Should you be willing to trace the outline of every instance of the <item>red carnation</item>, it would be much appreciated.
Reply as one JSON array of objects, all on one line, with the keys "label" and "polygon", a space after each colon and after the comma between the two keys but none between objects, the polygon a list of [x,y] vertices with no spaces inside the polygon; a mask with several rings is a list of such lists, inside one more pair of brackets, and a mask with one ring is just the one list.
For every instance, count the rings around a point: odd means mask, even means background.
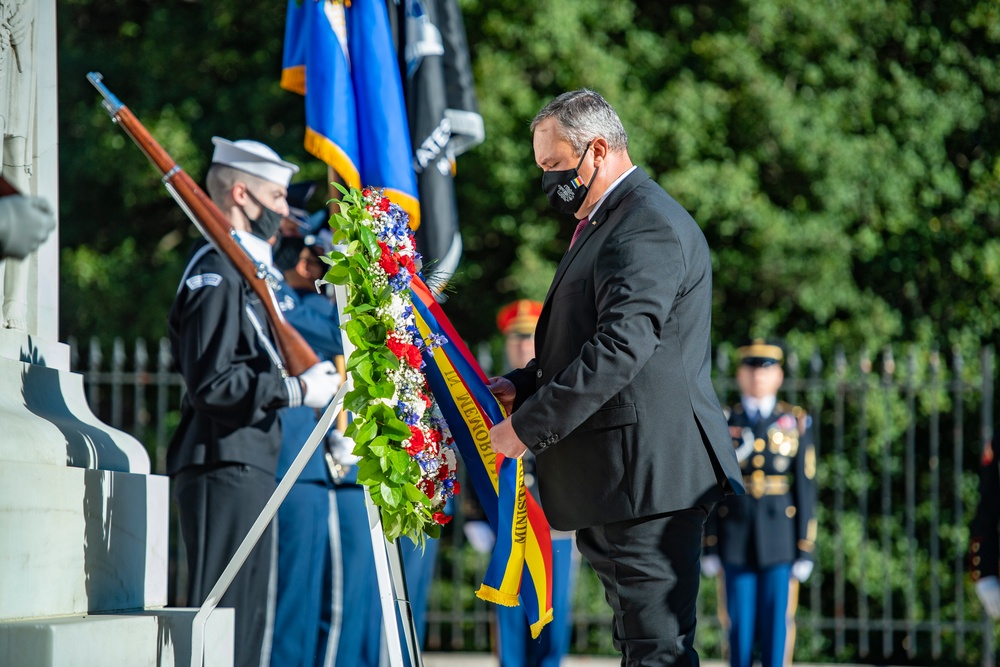
[{"label": "red carnation", "polygon": [[414,426],[409,426],[411,437],[409,443],[406,447],[407,452],[412,456],[424,450],[426,446],[426,443],[422,431],[418,428]]},{"label": "red carnation", "polygon": [[453,494],[456,495],[460,494],[460,482],[457,480],[455,480],[452,489]]},{"label": "red carnation", "polygon": [[451,521],[452,517],[441,512],[434,512],[433,517],[434,521],[440,525],[445,525]]},{"label": "red carnation", "polygon": [[370,196],[372,193],[372,189],[368,187],[367,187],[362,190],[362,193],[365,198],[366,197]]},{"label": "red carnation", "polygon": [[443,480],[447,478],[450,474],[450,470],[447,465],[442,464],[438,470],[437,477],[439,480]]},{"label": "red carnation", "polygon": [[411,275],[416,273],[416,267],[414,261],[412,257],[408,255],[400,257],[400,262],[404,268],[408,270]]},{"label": "red carnation", "polygon": [[398,359],[403,360],[408,355],[407,347],[412,347],[392,336],[386,340],[386,345],[390,350]]},{"label": "red carnation", "polygon": [[382,197],[378,202],[380,210],[384,212],[388,212],[390,207],[390,202],[388,198]]},{"label": "red carnation", "polygon": [[420,350],[412,344],[407,346],[406,351],[407,360],[410,366],[417,369],[421,368],[422,360]]},{"label": "red carnation", "polygon": [[423,479],[415,485],[429,498],[433,498],[434,494],[434,483],[427,479]]},{"label": "red carnation", "polygon": [[386,244],[381,241],[377,241],[378,245],[381,251],[381,254],[378,261],[379,266],[390,276],[395,276],[399,271],[399,266],[397,261],[393,258],[393,254]]}]

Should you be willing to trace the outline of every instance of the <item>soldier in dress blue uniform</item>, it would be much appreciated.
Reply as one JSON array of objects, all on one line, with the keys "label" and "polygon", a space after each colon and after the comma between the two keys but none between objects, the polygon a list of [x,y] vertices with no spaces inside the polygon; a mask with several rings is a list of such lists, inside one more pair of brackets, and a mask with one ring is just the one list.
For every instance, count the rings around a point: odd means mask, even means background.
[{"label": "soldier in dress blue uniform", "polygon": [[[276,525],[277,557],[276,607],[271,645],[271,665],[294,667],[332,666],[334,648],[330,639],[330,620],[333,614],[332,576],[333,560],[340,557],[331,538],[330,519],[336,508],[332,502],[333,484],[325,459],[325,447],[321,445],[309,460],[279,509]],[[326,294],[318,293],[314,282],[325,274],[326,268],[320,257],[330,250],[316,234],[287,234],[289,227],[283,223],[275,263],[283,271],[284,282],[276,295],[279,306],[287,319],[321,358],[333,361],[338,368],[343,368],[343,349],[337,309]],[[282,410],[282,446],[278,462],[276,482],[282,479],[318,421],[321,411],[304,406]],[[290,186],[288,198],[292,219],[304,222],[306,201],[316,187],[312,182]]]},{"label": "soldier in dress blue uniform", "polygon": [[[262,302],[229,261],[210,244],[202,244],[192,252],[168,319],[172,352],[187,387],[181,405],[181,419],[167,453],[167,466],[187,554],[188,570],[188,605],[202,605],[276,487],[275,476],[282,440],[281,408],[324,408],[329,404],[341,381],[332,362],[321,361],[298,377],[286,377]],[[288,211],[287,186],[298,167],[281,159],[270,147],[252,140],[231,141],[215,136],[212,164],[206,176],[206,190],[232,227],[236,239],[255,262],[269,268],[272,264],[271,240]],[[239,667],[256,667],[269,655],[264,643],[269,615],[272,532],[266,530],[219,603],[235,609],[235,664]]]},{"label": "soldier in dress blue uniform", "polygon": [[794,622],[799,583],[806,580],[813,570],[817,527],[814,515],[816,459],[809,417],[803,409],[777,400],[777,393],[783,381],[783,349],[778,343],[758,338],[737,349],[741,361],[736,374],[742,401],[731,409],[728,419],[730,431],[743,474],[747,494],[730,497],[718,505],[706,523],[701,570],[710,577],[723,572],[725,608],[724,625],[728,625],[731,667],[751,667],[755,648],[763,667],[790,666],[795,633]]},{"label": "soldier in dress blue uniform", "polygon": [[975,590],[986,613],[993,619],[1000,619],[1000,583],[998,579],[1000,555],[1000,465],[995,457],[991,439],[987,440],[983,448],[979,473],[979,499],[976,512],[970,527],[970,540],[969,557],[970,573],[975,585]]}]

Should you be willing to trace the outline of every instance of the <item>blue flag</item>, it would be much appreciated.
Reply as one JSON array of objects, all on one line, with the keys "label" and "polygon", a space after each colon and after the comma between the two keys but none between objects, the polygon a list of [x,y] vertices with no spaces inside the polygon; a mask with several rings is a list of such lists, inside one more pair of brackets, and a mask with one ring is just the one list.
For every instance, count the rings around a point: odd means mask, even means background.
[{"label": "blue flag", "polygon": [[414,229],[419,225],[419,201],[415,174],[412,166],[411,144],[400,72],[384,0],[354,0],[347,6],[341,2],[325,0],[288,0],[281,86],[305,97],[306,134],[304,144],[306,150],[334,169],[350,187],[370,186],[385,189],[387,195],[407,212]]}]

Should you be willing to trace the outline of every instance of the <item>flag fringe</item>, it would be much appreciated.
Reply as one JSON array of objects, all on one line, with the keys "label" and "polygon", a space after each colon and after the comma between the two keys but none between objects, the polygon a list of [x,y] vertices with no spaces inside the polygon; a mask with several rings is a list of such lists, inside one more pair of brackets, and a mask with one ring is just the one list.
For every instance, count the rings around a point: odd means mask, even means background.
[{"label": "flag fringe", "polygon": [[543,627],[553,620],[554,616],[553,611],[550,607],[541,617],[536,623],[531,624],[530,628],[532,639],[537,639],[539,636]]},{"label": "flag fringe", "polygon": [[[476,596],[484,601],[508,607],[516,607],[520,605],[518,595],[506,593],[486,585],[482,584],[476,593]],[[549,613],[549,620],[551,620],[551,610]]]}]

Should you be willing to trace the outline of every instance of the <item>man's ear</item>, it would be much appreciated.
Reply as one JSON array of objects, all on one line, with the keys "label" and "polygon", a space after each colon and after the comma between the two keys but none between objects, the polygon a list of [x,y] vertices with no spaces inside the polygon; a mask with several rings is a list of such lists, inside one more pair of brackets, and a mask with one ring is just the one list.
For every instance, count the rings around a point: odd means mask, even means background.
[{"label": "man's ear", "polygon": [[245,183],[238,181],[232,186],[230,193],[235,204],[242,207],[252,202],[251,201],[248,195],[248,189]]},{"label": "man's ear", "polygon": [[609,150],[609,146],[607,140],[602,137],[597,137],[592,142],[592,149],[594,153],[594,158],[595,166],[600,166],[605,158],[607,157]]}]

